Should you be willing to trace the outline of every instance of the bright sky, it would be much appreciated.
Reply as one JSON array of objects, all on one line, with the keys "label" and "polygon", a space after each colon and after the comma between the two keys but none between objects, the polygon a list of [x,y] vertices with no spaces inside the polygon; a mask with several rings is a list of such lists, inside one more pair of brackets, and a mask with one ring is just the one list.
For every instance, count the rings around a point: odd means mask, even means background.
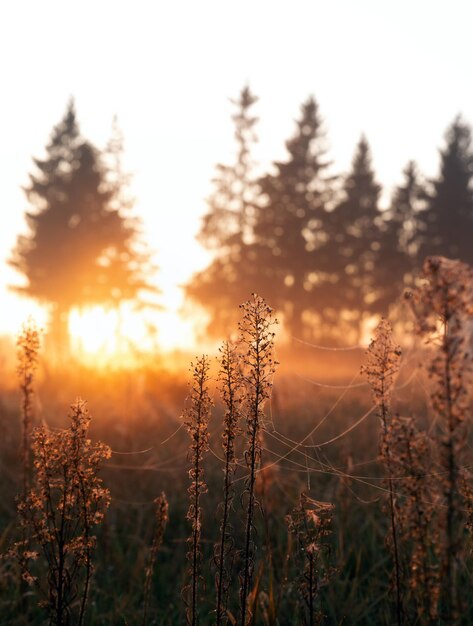
[{"label": "bright sky", "polygon": [[70,95],[74,95],[82,133],[102,148],[109,136],[113,114],[117,114],[125,139],[126,167],[134,173],[133,192],[137,199],[136,212],[144,221],[147,239],[156,252],[161,269],[156,281],[164,289],[163,302],[169,306],[168,322],[181,297],[177,286],[205,263],[206,256],[194,239],[211,185],[215,162],[231,161],[234,147],[229,98],[237,96],[245,81],[260,98],[256,112],[260,116],[258,156],[264,166],[284,155],[284,142],[292,132],[301,102],[311,93],[317,98],[326,126],[335,171],[347,170],[360,132],[365,132],[371,144],[378,178],[388,189],[398,182],[407,159],[415,158],[426,175],[435,175],[443,132],[458,111],[473,123],[471,31],[473,8],[472,0],[197,0],[148,1],[142,0],[17,0],[0,4],[1,107],[0,116],[0,332],[14,331],[32,308],[30,303],[19,304],[5,286],[18,280],[4,262],[25,224],[23,214],[27,205],[21,187],[32,168],[31,156],[41,156],[52,128],[62,116]]}]

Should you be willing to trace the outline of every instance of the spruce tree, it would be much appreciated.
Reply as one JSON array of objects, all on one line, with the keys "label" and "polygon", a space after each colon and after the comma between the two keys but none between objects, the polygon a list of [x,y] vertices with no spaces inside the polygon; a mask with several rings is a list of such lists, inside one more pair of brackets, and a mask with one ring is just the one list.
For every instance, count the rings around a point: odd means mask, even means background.
[{"label": "spruce tree", "polygon": [[254,171],[255,166],[252,155],[252,150],[257,140],[255,129],[257,119],[251,111],[257,100],[247,85],[241,90],[238,100],[232,102],[236,109],[232,118],[235,129],[236,155],[235,162],[229,165],[219,164],[213,183],[213,192],[208,201],[208,210],[203,219],[198,239],[205,247],[214,252],[214,257],[208,267],[193,276],[186,288],[187,295],[204,306],[210,314],[209,332],[214,335],[226,334],[235,317],[238,313],[238,305],[246,299],[249,293],[258,290],[256,267],[254,263],[254,238],[253,234],[256,205],[258,201],[259,192]]},{"label": "spruce tree", "polygon": [[403,172],[404,180],[400,185],[395,188],[392,198],[390,209],[388,213],[389,221],[392,225],[392,229],[395,233],[395,237],[400,249],[415,263],[414,259],[420,245],[420,233],[422,217],[422,212],[426,207],[426,190],[415,161],[409,161],[406,166]]},{"label": "spruce tree", "polygon": [[379,208],[380,186],[376,181],[371,161],[371,151],[366,138],[362,136],[356,148],[351,171],[345,179],[342,190],[343,198],[330,215],[329,236],[326,248],[331,268],[331,277],[326,288],[326,306],[336,312],[338,319],[343,310],[347,311],[346,318],[351,320],[351,326],[355,329],[358,340],[361,330],[361,324],[364,312],[375,310],[381,294],[376,279],[376,269],[379,261],[382,242],[382,216]]},{"label": "spruce tree", "polygon": [[389,306],[399,298],[407,284],[411,283],[418,266],[417,256],[420,244],[422,212],[425,208],[426,191],[415,163],[411,160],[404,170],[404,181],[394,189],[389,209],[383,213],[383,220],[381,224],[381,232],[379,261],[376,266],[375,277],[379,296],[376,302],[376,311],[384,315],[388,313]]},{"label": "spruce tree", "polygon": [[286,144],[289,157],[286,161],[274,163],[275,172],[262,177],[259,182],[263,200],[258,208],[255,226],[255,253],[264,295],[284,314],[288,328],[293,336],[300,338],[305,334],[304,312],[318,306],[312,290],[315,282],[318,260],[326,240],[325,223],[327,216],[326,207],[331,195],[331,180],[327,171],[329,164],[326,159],[325,139],[316,101],[312,96],[303,105],[294,136]]},{"label": "spruce tree", "polygon": [[256,193],[253,172],[254,164],[251,152],[256,140],[255,126],[258,120],[251,111],[257,99],[251,92],[247,85],[242,90],[238,100],[230,100],[237,110],[232,117],[235,128],[234,135],[237,147],[235,163],[231,165],[217,164],[217,174],[213,181],[214,191],[208,202],[209,209],[203,220],[198,239],[207,248],[220,250],[232,247],[238,249],[251,238],[251,227]]},{"label": "spruce tree", "polygon": [[77,121],[74,105],[71,101],[61,122],[54,128],[43,159],[34,159],[36,170],[31,176],[25,192],[31,208],[25,215],[30,233],[19,237],[10,262],[26,279],[26,284],[14,290],[52,306],[52,332],[56,341],[66,346],[68,314],[73,307],[96,304],[115,305],[123,300],[136,298],[143,289],[151,289],[148,279],[149,254],[137,250],[139,235],[137,223],[126,215],[120,195],[122,191],[116,169],[105,164],[105,156],[81,135]]},{"label": "spruce tree", "polygon": [[458,115],[445,134],[446,146],[440,153],[440,171],[438,177],[433,181],[427,204],[427,210],[421,214],[423,234],[419,255],[421,259],[428,255],[440,255],[473,264],[473,248],[472,244],[473,228],[473,192],[472,188],[473,168],[473,154],[471,128]]}]

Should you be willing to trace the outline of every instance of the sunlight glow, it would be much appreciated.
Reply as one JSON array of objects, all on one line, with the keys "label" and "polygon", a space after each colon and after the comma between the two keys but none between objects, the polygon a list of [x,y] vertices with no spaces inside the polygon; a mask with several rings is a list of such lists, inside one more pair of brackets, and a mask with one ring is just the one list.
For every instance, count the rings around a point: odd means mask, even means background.
[{"label": "sunlight glow", "polygon": [[99,306],[95,306],[82,311],[78,310],[72,310],[69,321],[69,329],[73,343],[73,348],[88,354],[99,353],[106,355],[110,355],[116,352],[118,343],[118,336],[119,328],[117,310],[107,310]]},{"label": "sunlight glow", "polygon": [[136,364],[138,359],[159,353],[169,353],[175,351],[192,351],[196,350],[195,327],[195,319],[184,318],[180,312],[178,306],[162,310],[150,308],[139,310],[130,305],[124,304],[118,308],[106,308],[102,306],[96,306],[72,310],[69,319],[69,331],[71,338],[71,346],[75,356],[87,364],[96,366],[113,365],[119,366]]},{"label": "sunlight glow", "polygon": [[44,330],[48,324],[48,309],[27,298],[21,298],[0,284],[0,300],[1,304],[0,335],[9,335],[15,338],[21,328],[22,324],[30,318],[34,320],[38,327]]}]

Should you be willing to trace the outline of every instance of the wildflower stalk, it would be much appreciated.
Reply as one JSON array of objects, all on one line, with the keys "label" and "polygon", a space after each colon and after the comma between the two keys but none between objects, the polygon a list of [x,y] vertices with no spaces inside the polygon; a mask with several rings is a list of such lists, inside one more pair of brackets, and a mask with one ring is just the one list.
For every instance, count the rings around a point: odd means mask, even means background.
[{"label": "wildflower stalk", "polygon": [[[203,479],[204,471],[202,466],[203,456],[208,449],[209,434],[208,429],[208,423],[211,405],[211,401],[208,390],[209,373],[209,361],[205,355],[198,359],[193,369],[190,396],[190,403],[183,416],[185,425],[191,437],[190,453],[192,464],[189,474],[191,484],[188,490],[190,501],[187,518],[192,523],[192,533],[189,539],[190,549],[187,555],[190,565],[189,573],[191,580],[190,588],[186,586],[183,590],[187,607],[186,618],[188,626],[196,626],[199,620],[198,609],[198,598],[201,563],[201,550],[200,543],[202,520],[200,501],[201,495],[208,491]],[[190,590],[190,602],[185,598],[186,594]]]},{"label": "wildflower stalk", "polygon": [[439,447],[441,467],[445,477],[441,486],[441,496],[445,504],[440,516],[442,533],[441,550],[442,569],[445,582],[441,587],[444,591],[443,610],[446,621],[455,622],[460,616],[460,602],[458,569],[461,549],[461,536],[465,522],[461,494],[461,480],[462,454],[465,443],[464,423],[468,402],[465,377],[470,369],[470,363],[465,345],[465,322],[471,312],[470,296],[467,291],[473,280],[473,271],[463,263],[439,257],[428,257],[423,264],[422,282],[410,297],[413,310],[417,320],[418,333],[437,348],[429,364],[429,375],[433,382],[431,396],[433,409],[442,420],[442,433]]},{"label": "wildflower stalk", "polygon": [[[22,567],[24,580],[35,586],[44,599],[39,603],[47,609],[51,624],[62,626],[71,623],[77,598],[80,597],[75,623],[83,624],[93,568],[92,555],[95,544],[95,537],[92,533],[93,527],[100,524],[110,501],[109,492],[101,486],[101,481],[97,475],[101,462],[110,456],[110,449],[101,443],[93,444],[87,437],[90,418],[83,402],[79,401],[72,406],[70,427],[63,431],[49,431],[46,427],[36,428],[32,435],[32,446],[34,458],[34,470],[32,488],[20,501],[18,507],[20,522],[26,538],[16,544],[13,552]],[[46,566],[46,576],[40,572],[41,557]]]},{"label": "wildflower stalk", "polygon": [[418,431],[411,417],[397,418],[393,423],[390,434],[397,473],[403,476],[404,496],[398,504],[398,515],[400,519],[400,528],[408,562],[408,587],[415,601],[415,616],[425,623],[436,624],[439,592],[439,582],[438,571],[433,560],[438,542],[438,531],[432,525],[434,516],[433,491],[429,475],[430,465],[429,460],[431,451],[426,433]]},{"label": "wildflower stalk", "polygon": [[34,392],[34,376],[38,361],[38,354],[40,343],[38,329],[31,319],[24,325],[17,339],[17,358],[18,364],[17,369],[22,397],[21,405],[22,423],[22,446],[21,450],[23,479],[23,497],[25,497],[30,486],[31,472],[31,447],[30,443],[31,431],[33,423],[33,413],[32,400]]},{"label": "wildflower stalk", "polygon": [[239,326],[241,334],[241,343],[246,348],[244,381],[246,388],[245,404],[248,447],[244,454],[249,474],[246,482],[245,493],[247,500],[244,549],[243,554],[243,570],[240,576],[241,583],[240,590],[241,626],[253,623],[253,617],[247,604],[254,566],[255,547],[252,539],[254,510],[257,504],[255,496],[255,484],[256,476],[261,460],[261,435],[264,428],[264,405],[270,395],[276,362],[273,361],[274,335],[270,328],[276,323],[272,316],[272,310],[261,297],[253,294],[250,300],[241,305],[243,316]]},{"label": "wildflower stalk", "polygon": [[88,514],[87,513],[87,488],[84,482],[84,478],[79,473],[79,488],[82,500],[82,509],[84,524],[84,541],[85,553],[84,557],[85,573],[85,578],[82,596],[78,621],[78,626],[82,626],[84,620],[87,602],[89,594],[90,583],[92,572],[92,554],[91,531],[91,526]]},{"label": "wildflower stalk", "polygon": [[295,536],[302,571],[299,577],[299,592],[304,604],[301,608],[303,615],[302,623],[314,626],[321,624],[323,619],[322,612],[317,610],[322,585],[327,583],[331,573],[324,560],[324,553],[329,552],[329,546],[324,539],[329,535],[333,508],[333,504],[318,502],[302,492],[298,506],[286,518],[289,532]]},{"label": "wildflower stalk", "polygon": [[233,480],[236,467],[235,448],[235,438],[239,433],[238,422],[241,411],[241,378],[240,374],[237,347],[226,340],[220,350],[219,390],[225,406],[224,427],[222,438],[222,446],[224,451],[225,465],[224,469],[223,506],[220,528],[220,541],[215,550],[214,560],[217,567],[216,584],[217,595],[216,602],[216,626],[228,623],[226,614],[230,579],[230,568],[233,552],[233,541],[229,521],[229,517],[234,495]]},{"label": "wildflower stalk", "polygon": [[168,513],[169,508],[165,493],[163,491],[160,496],[153,501],[156,507],[156,526],[153,540],[150,552],[148,565],[146,568],[146,572],[144,593],[143,626],[146,626],[149,606],[149,600],[152,578],[157,555],[162,544],[165,530],[169,518]]},{"label": "wildflower stalk", "polygon": [[395,376],[398,372],[401,353],[400,348],[392,341],[392,330],[389,323],[383,317],[375,331],[375,337],[371,342],[366,355],[366,363],[362,368],[362,372],[367,376],[378,411],[378,415],[381,421],[382,429],[381,455],[387,471],[387,482],[389,498],[389,508],[391,532],[392,549],[395,572],[396,604],[397,626],[403,625],[403,612],[401,586],[401,565],[396,522],[395,497],[392,478],[393,474],[392,461],[392,452],[390,443],[389,432],[391,419],[390,406],[390,395]]}]

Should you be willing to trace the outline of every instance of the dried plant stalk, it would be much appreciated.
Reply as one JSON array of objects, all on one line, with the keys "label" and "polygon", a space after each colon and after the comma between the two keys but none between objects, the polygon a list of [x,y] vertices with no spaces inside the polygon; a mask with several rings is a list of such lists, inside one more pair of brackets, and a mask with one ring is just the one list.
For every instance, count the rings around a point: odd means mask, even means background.
[{"label": "dried plant stalk", "polygon": [[408,622],[435,623],[438,618],[437,609],[440,590],[439,573],[437,563],[438,531],[435,516],[435,502],[431,468],[431,447],[427,433],[418,431],[412,417],[398,418],[392,421],[388,434],[392,456],[393,469],[402,480],[403,497],[397,499],[397,518],[399,522],[399,531],[406,564],[406,593],[414,599],[415,613]]},{"label": "dried plant stalk", "polygon": [[301,573],[299,577],[298,588],[303,604],[301,611],[302,623],[311,626],[317,626],[321,624],[324,616],[319,608],[321,587],[327,583],[331,575],[331,571],[326,562],[330,547],[324,539],[331,533],[330,528],[333,510],[333,504],[319,502],[310,498],[307,494],[302,492],[298,506],[286,518],[289,530],[296,540],[297,553],[301,564]]},{"label": "dried plant stalk", "polygon": [[[183,589],[183,595],[187,606],[186,617],[188,626],[196,626],[199,620],[198,609],[198,601],[199,585],[201,578],[201,547],[200,543],[202,523],[202,516],[200,504],[201,495],[208,490],[203,478],[204,472],[202,465],[204,453],[208,450],[209,440],[208,425],[210,410],[212,404],[208,390],[209,374],[209,359],[205,356],[201,356],[193,367],[193,373],[190,388],[189,404],[183,415],[184,423],[191,437],[191,443],[189,453],[192,466],[188,473],[192,483],[188,490],[190,501],[187,518],[192,523],[192,534],[188,541],[190,548],[187,555],[190,564],[189,575],[192,583]],[[190,599],[187,598],[190,592]]]},{"label": "dried plant stalk", "polygon": [[[96,540],[93,530],[102,520],[110,501],[109,491],[103,487],[98,472],[102,461],[110,457],[110,449],[102,443],[93,444],[87,436],[90,418],[84,403],[78,400],[72,407],[70,428],[62,431],[51,431],[44,427],[36,428],[32,435],[32,447],[34,458],[33,486],[26,496],[20,500],[18,507],[20,523],[28,537],[15,545],[14,552],[22,567],[24,580],[35,586],[43,598],[40,604],[47,610],[50,623],[59,626],[70,624],[72,619],[81,626],[84,622],[86,606],[93,569],[92,555]],[[41,563],[46,565],[47,572],[41,574]]]},{"label": "dried plant stalk", "polygon": [[362,369],[362,373],[365,374],[371,387],[374,399],[382,426],[381,449],[381,458],[387,473],[387,482],[389,497],[389,508],[391,531],[391,543],[394,566],[394,574],[396,593],[396,610],[398,626],[403,624],[403,612],[401,582],[401,562],[399,549],[395,502],[395,493],[393,485],[393,463],[389,432],[391,427],[392,417],[390,409],[390,397],[395,377],[399,369],[401,353],[400,347],[395,344],[392,338],[392,330],[388,321],[382,318],[375,331],[375,335],[366,353],[366,362]]},{"label": "dried plant stalk", "polygon": [[143,614],[143,626],[146,626],[149,606],[149,600],[152,578],[157,555],[162,544],[165,530],[169,519],[169,506],[164,491],[160,496],[153,501],[156,507],[156,527],[149,557],[149,561],[145,571],[144,603]]},{"label": "dried plant stalk", "polygon": [[461,553],[461,536],[466,523],[461,494],[462,457],[465,444],[464,420],[468,407],[466,377],[471,367],[465,344],[465,323],[471,313],[471,291],[473,283],[473,270],[463,263],[439,257],[428,257],[424,262],[421,283],[409,297],[417,322],[417,332],[434,347],[433,356],[428,366],[429,375],[432,381],[431,400],[434,410],[441,420],[442,430],[439,442],[439,455],[443,479],[439,481],[439,496],[442,502],[439,511],[441,538],[440,542],[443,578],[441,603],[445,619],[454,622],[460,618],[461,606],[458,571]]},{"label": "dried plant stalk", "polygon": [[241,413],[241,403],[242,397],[241,376],[237,346],[226,340],[220,350],[220,369],[218,379],[220,393],[225,406],[224,427],[222,437],[222,444],[225,459],[222,513],[220,528],[220,542],[215,546],[214,561],[217,568],[216,580],[216,626],[228,623],[227,613],[228,593],[230,584],[231,568],[233,561],[234,540],[229,520],[234,494],[233,479],[236,468],[235,445],[235,439],[240,432],[238,425]]},{"label": "dried plant stalk", "polygon": [[17,369],[22,397],[21,403],[22,425],[22,440],[21,449],[23,480],[23,497],[25,497],[30,486],[31,476],[31,445],[30,441],[33,424],[33,411],[32,400],[34,392],[34,377],[38,362],[38,355],[40,344],[40,333],[33,320],[29,319],[24,325],[17,339],[17,360],[18,364]]},{"label": "dried plant stalk", "polygon": [[240,576],[241,581],[240,592],[241,626],[253,623],[253,616],[248,604],[248,598],[254,567],[255,546],[253,540],[253,523],[254,511],[257,504],[255,494],[255,480],[261,460],[261,434],[265,427],[264,420],[264,404],[270,397],[273,376],[277,363],[273,360],[274,342],[274,333],[271,329],[276,322],[272,315],[272,310],[259,295],[252,294],[252,298],[242,305],[243,316],[239,326],[241,334],[241,343],[244,348],[244,360],[245,368],[243,376],[246,389],[245,406],[246,420],[247,448],[245,452],[245,458],[248,469],[248,476],[245,488],[245,493],[247,500],[246,512],[245,543],[243,553],[243,570]]}]

